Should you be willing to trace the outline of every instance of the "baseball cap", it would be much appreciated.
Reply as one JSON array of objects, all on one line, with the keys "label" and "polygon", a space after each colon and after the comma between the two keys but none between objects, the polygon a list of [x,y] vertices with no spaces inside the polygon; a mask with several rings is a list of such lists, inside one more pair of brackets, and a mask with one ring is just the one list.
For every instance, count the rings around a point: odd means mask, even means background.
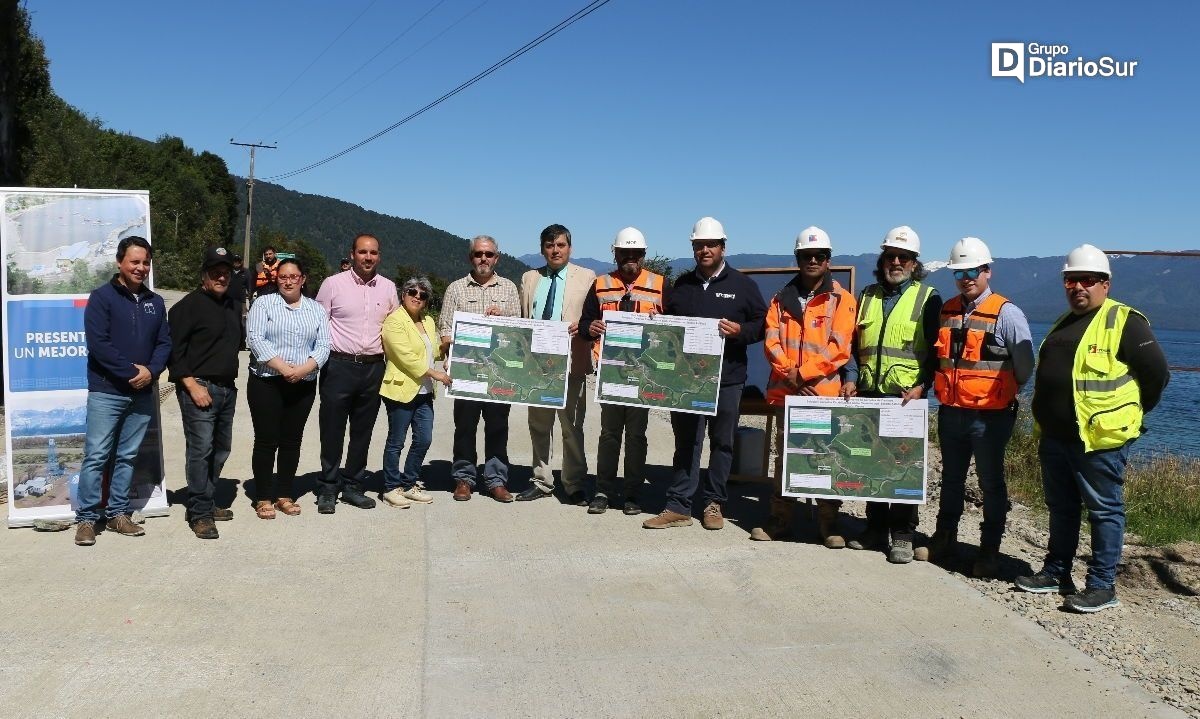
[{"label": "baseball cap", "polygon": [[209,248],[206,252],[202,266],[203,271],[221,264],[232,266],[232,255],[223,247],[217,247],[213,248]]}]

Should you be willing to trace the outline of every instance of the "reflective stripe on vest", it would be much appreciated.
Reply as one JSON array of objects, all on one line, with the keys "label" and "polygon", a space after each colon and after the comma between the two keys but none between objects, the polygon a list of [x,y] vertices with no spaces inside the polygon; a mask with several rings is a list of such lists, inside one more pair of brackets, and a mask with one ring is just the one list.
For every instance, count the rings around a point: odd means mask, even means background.
[{"label": "reflective stripe on vest", "polygon": [[964,317],[964,305],[960,294],[943,304],[939,333],[936,348],[940,364],[933,380],[939,402],[946,405],[964,408],[994,410],[1008,408],[1015,399],[1019,389],[1013,371],[1009,348],[999,346],[995,340],[995,330],[1001,308],[1008,302],[1006,298],[993,292],[979,304],[969,316]]},{"label": "reflective stripe on vest", "polygon": [[[664,277],[644,268],[632,284],[626,285],[617,271],[596,277],[594,287],[600,307],[602,319],[604,310],[627,311],[640,313],[659,312],[663,311],[663,289],[665,281]],[[592,351],[593,363],[598,367],[603,338],[593,343]],[[627,295],[631,304],[630,309],[622,310],[621,304]]]},{"label": "reflective stripe on vest", "polygon": [[[1076,350],[1072,370],[1074,381],[1073,398],[1077,423],[1085,452],[1117,448],[1140,436],[1143,414],[1140,399],[1140,388],[1130,373],[1128,365],[1117,359],[1124,328],[1131,312],[1144,315],[1124,304],[1107,298],[1085,331]],[[1055,331],[1067,315],[1065,314],[1056,321],[1051,333]]]},{"label": "reflective stripe on vest", "polygon": [[883,312],[883,288],[878,284],[872,284],[864,290],[858,312],[858,339],[859,391],[869,391],[892,395],[905,391],[918,384],[920,369],[928,353],[922,321],[925,306],[933,292],[933,286],[914,281],[903,293],[886,317]]},{"label": "reflective stripe on vest", "polygon": [[[832,291],[816,295],[806,303],[803,317],[797,318],[787,312],[777,298],[773,299],[768,310],[774,313],[775,323],[768,322],[766,332],[775,334],[770,341],[779,341],[784,359],[798,367],[805,363],[805,358],[827,353],[831,342],[836,340],[840,346],[849,348],[853,338],[846,332],[839,333],[835,328],[840,324],[834,318],[841,312],[851,312],[846,303],[854,299],[834,280]],[[783,405],[786,395],[796,393],[787,383],[787,377],[771,366],[766,391],[766,398],[772,405]],[[806,383],[818,396],[835,397],[840,391],[842,383],[840,367],[824,376],[815,378]],[[774,347],[765,345],[768,354],[778,354]],[[842,322],[849,327],[849,317]]]}]

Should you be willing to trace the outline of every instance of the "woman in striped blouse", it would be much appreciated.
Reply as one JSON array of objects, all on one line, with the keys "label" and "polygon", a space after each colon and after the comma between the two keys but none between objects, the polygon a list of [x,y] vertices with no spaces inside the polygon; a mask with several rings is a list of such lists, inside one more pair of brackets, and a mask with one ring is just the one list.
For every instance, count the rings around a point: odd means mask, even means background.
[{"label": "woman in striped blouse", "polygon": [[254,430],[252,465],[255,482],[255,512],[260,519],[275,519],[276,509],[287,515],[298,515],[302,509],[295,503],[294,482],[304,427],[314,402],[318,370],[328,359],[331,344],[328,320],[324,309],[315,300],[301,295],[307,273],[296,259],[284,259],[277,267],[278,292],[259,296],[250,308],[247,324],[247,341],[252,354],[247,394]]}]

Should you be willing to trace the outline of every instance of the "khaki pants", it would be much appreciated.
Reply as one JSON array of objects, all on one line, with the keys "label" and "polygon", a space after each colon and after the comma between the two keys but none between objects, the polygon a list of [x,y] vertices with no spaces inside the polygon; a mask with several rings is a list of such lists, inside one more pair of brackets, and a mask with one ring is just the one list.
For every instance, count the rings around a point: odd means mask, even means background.
[{"label": "khaki pants", "polygon": [[568,378],[566,407],[560,410],[540,407],[528,407],[528,419],[532,448],[533,483],[545,492],[553,491],[554,483],[553,471],[550,466],[554,419],[557,414],[562,435],[563,452],[562,463],[562,487],[568,494],[583,491],[587,470],[587,462],[584,450],[584,434],[583,430],[586,413],[586,374],[570,374]]}]

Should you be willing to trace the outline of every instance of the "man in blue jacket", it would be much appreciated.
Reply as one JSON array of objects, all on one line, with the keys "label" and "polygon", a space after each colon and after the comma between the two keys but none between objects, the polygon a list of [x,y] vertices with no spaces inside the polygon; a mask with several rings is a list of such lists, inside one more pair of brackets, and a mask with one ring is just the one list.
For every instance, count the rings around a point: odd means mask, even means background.
[{"label": "man in blue jacket", "polygon": [[643,522],[643,528],[656,529],[692,525],[692,500],[699,487],[699,469],[706,425],[710,441],[710,465],[702,495],[705,506],[702,517],[702,527],[712,530],[722,529],[724,522],[721,506],[727,502],[727,483],[732,464],[733,441],[740,414],[740,401],[747,374],[747,347],[762,341],[767,306],[758,287],[752,279],[728,265],[724,258],[726,236],[722,224],[712,217],[703,217],[694,226],[691,238],[696,268],[678,277],[666,303],[664,314],[719,319],[718,331],[725,340],[716,415],[711,417],[686,412],[672,412],[671,419],[675,442],[673,466],[674,479],[667,493],[666,507],[659,515]]},{"label": "man in blue jacket", "polygon": [[108,502],[104,510],[107,530],[126,536],[142,536],[145,531],[130,519],[128,500],[136,457],[156,406],[155,380],[166,366],[172,348],[163,298],[143,284],[150,271],[153,250],[147,240],[133,235],[119,241],[116,254],[118,272],[109,283],[91,292],[84,315],[88,361],[88,390],[84,457],[79,476],[76,545],[87,546],[95,544],[95,523],[100,519],[103,471],[112,462]]}]

